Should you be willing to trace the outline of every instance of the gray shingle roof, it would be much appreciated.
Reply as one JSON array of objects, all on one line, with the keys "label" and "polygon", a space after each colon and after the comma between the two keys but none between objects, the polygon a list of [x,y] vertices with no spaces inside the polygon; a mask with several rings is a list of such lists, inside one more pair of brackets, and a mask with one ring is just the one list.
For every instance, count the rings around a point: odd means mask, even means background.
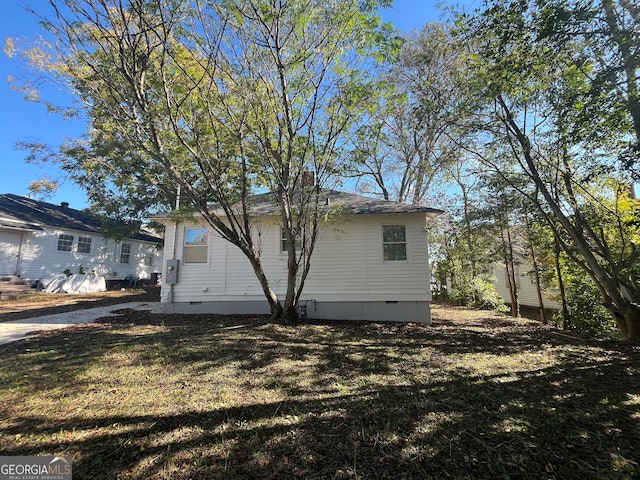
[{"label": "gray shingle roof", "polygon": [[[426,215],[434,217],[444,212],[442,210],[421,206],[412,205],[343,192],[335,190],[324,189],[319,192],[319,197],[320,203],[326,211],[340,209],[340,213],[347,214],[390,214],[413,213],[422,213]],[[267,216],[277,214],[279,210],[272,194],[267,193],[254,196],[253,209],[254,215],[263,215]]]},{"label": "gray shingle roof", "polygon": [[[34,230],[40,230],[45,226],[102,234],[102,224],[100,219],[87,212],[60,205],[43,202],[12,194],[2,194],[0,198],[0,226],[11,228],[22,228]],[[127,238],[157,243],[162,239],[154,235],[141,232]]]},{"label": "gray shingle roof", "polygon": [[[353,214],[357,215],[364,214],[407,214],[420,213],[433,218],[445,212],[441,210],[422,206],[417,206],[338,191],[336,190],[324,189],[319,192],[320,208],[326,213],[332,212],[345,215]],[[275,216],[279,214],[279,208],[272,193],[264,193],[253,196],[251,204],[251,215],[256,216]],[[210,210],[217,215],[226,216],[218,204],[209,204]],[[169,213],[152,215],[152,218],[161,219],[169,218]]]}]

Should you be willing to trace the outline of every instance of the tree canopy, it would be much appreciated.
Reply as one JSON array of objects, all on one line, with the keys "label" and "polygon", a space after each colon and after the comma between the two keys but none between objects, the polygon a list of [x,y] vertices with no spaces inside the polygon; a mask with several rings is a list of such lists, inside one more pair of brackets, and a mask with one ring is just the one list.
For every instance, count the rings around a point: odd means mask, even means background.
[{"label": "tree canopy", "polygon": [[[238,247],[250,261],[275,317],[293,320],[321,221],[316,188],[303,188],[305,176],[312,171],[316,185],[325,186],[339,165],[344,134],[358,111],[359,101],[369,94],[364,65],[385,55],[394,45],[376,13],[381,1],[341,1],[220,0],[206,3],[184,0],[51,1],[51,13],[42,23],[55,39],[49,49],[25,51],[31,62],[69,86],[92,124],[86,135],[56,153],[66,169],[87,186],[93,203],[112,206],[124,198],[137,200],[137,207],[171,204],[179,187],[184,211],[199,215],[212,230]],[[251,204],[254,194],[269,190],[277,204],[288,245],[288,284],[284,305],[275,294],[263,270],[252,221]],[[223,214],[216,214],[210,204],[218,205]]]},{"label": "tree canopy", "polygon": [[[251,263],[276,317],[293,318],[322,220],[315,188],[304,188],[311,174],[319,187],[341,181],[384,198],[417,204],[435,200],[452,214],[439,235],[440,273],[447,262],[462,285],[488,285],[492,262],[502,261],[511,275],[513,312],[517,314],[518,293],[514,271],[514,242],[536,261],[532,274],[539,289],[555,275],[566,307],[563,272],[570,288],[587,280],[626,337],[640,338],[640,208],[632,187],[640,180],[640,10],[629,0],[490,0],[483,9],[457,16],[455,24],[427,24],[418,32],[402,34],[381,23],[376,10],[390,1],[217,0],[204,3],[193,0],[49,0],[51,16],[41,15],[53,41],[21,52],[40,72],[69,86],[92,125],[85,135],[52,152],[37,144],[24,144],[36,158],[51,158],[88,190],[91,201],[105,212],[127,217],[174,205],[179,187],[183,201],[177,216],[198,213],[213,230],[241,249]],[[260,249],[253,236],[251,204],[254,193],[270,191],[277,204],[288,247],[288,289],[283,303],[275,294],[261,266]],[[33,187],[45,192],[56,186],[46,179]],[[23,84],[27,97],[38,98],[34,84]],[[208,207],[214,202],[225,213],[219,217]]]},{"label": "tree canopy", "polygon": [[[627,337],[636,338],[640,333],[640,287],[637,266],[640,255],[638,240],[637,203],[629,186],[636,176],[637,159],[634,153],[639,137],[635,133],[638,67],[628,54],[640,45],[638,29],[625,30],[627,35],[621,39],[620,28],[628,29],[635,20],[628,4],[576,2],[567,8],[566,2],[514,2],[492,2],[484,12],[460,19],[461,35],[468,39],[467,63],[469,67],[471,93],[482,99],[475,130],[486,146],[479,155],[483,161],[529,200],[547,220],[565,253],[587,273],[599,290],[604,304]],[[522,176],[532,182],[525,187],[521,182]]]}]

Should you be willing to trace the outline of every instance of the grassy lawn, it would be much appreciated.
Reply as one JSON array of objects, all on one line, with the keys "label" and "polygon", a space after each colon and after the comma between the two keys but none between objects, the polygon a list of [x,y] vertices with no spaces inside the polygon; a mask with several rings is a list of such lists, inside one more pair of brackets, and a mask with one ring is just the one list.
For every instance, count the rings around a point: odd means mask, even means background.
[{"label": "grassy lawn", "polygon": [[197,479],[311,478],[315,479],[438,478],[640,478],[640,350],[624,343],[580,340],[528,320],[513,320],[490,313],[435,306],[433,326],[328,322],[291,327],[271,324],[263,318],[152,315],[135,311],[97,324],[50,332],[34,339],[0,347],[0,455],[64,454],[73,456],[74,479]]}]

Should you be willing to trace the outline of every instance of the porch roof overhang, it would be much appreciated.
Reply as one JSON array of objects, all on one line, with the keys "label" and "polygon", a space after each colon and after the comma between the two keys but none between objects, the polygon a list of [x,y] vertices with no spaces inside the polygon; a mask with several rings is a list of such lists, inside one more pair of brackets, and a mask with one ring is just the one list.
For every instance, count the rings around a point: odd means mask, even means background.
[{"label": "porch roof overhang", "polygon": [[35,224],[32,224],[20,222],[7,221],[6,219],[0,219],[0,230],[6,230],[23,232],[36,231],[41,231],[45,230],[42,227]]}]

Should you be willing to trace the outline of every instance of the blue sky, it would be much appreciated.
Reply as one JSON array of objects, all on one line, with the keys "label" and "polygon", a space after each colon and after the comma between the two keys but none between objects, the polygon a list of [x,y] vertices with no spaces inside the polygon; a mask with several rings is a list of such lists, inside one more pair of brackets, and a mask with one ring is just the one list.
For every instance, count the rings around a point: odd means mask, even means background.
[{"label": "blue sky", "polygon": [[[57,170],[26,164],[24,160],[26,153],[15,149],[16,142],[20,140],[36,140],[52,145],[59,145],[66,138],[72,138],[84,132],[82,122],[63,121],[55,115],[48,113],[43,105],[25,101],[21,94],[10,90],[7,80],[8,75],[19,77],[21,65],[17,59],[8,59],[4,53],[0,53],[0,163],[2,167],[0,177],[0,194],[9,193],[27,196],[29,184],[47,175],[53,178],[59,178],[60,174]],[[439,0],[394,0],[394,8],[381,11],[384,20],[391,22],[400,30],[418,29],[427,22],[440,20],[442,13],[437,7]],[[3,47],[6,37],[32,38],[41,31],[36,17],[26,12],[21,0],[3,0],[0,22],[0,37]],[[72,207],[81,209],[87,206],[86,196],[80,187],[67,180],[56,194],[48,200],[54,203],[69,201]],[[32,5],[35,9],[44,4],[43,0],[24,0],[27,4]]]}]

